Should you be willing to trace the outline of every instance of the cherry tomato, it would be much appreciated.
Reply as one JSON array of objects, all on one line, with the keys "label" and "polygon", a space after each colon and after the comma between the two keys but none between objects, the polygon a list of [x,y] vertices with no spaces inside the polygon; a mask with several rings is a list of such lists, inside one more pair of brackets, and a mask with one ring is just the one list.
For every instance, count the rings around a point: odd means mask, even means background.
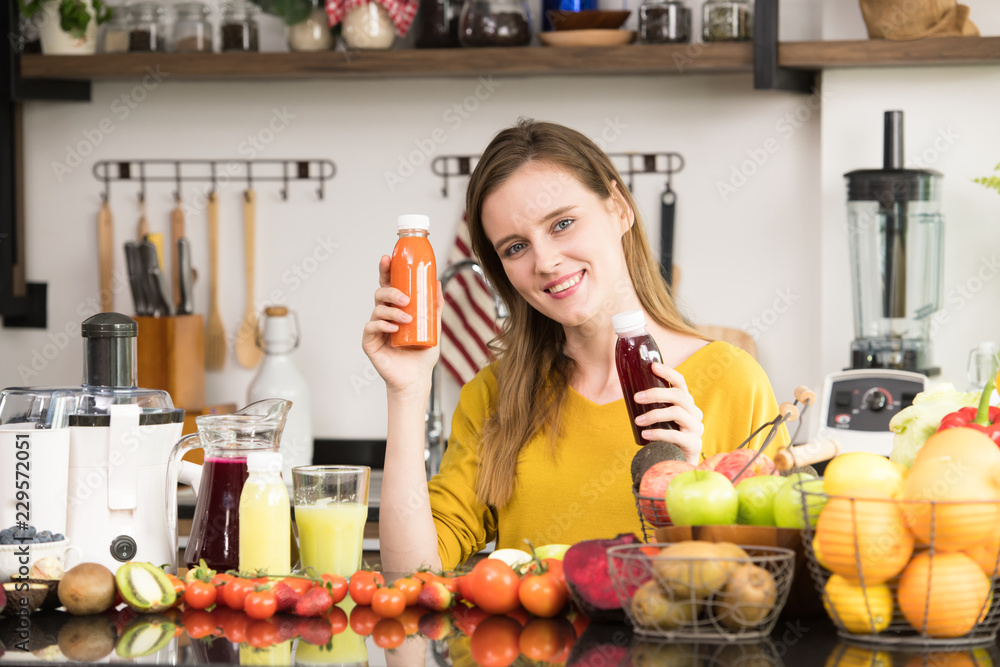
[{"label": "cherry tomato", "polygon": [[298,577],[287,577],[281,580],[281,582],[288,586],[300,595],[304,595],[314,586],[314,582],[304,578]]},{"label": "cherry tomato", "polygon": [[480,623],[491,615],[479,607],[467,607],[464,605],[457,605],[451,610],[451,615],[455,626],[464,634],[468,637],[471,637]]},{"label": "cherry tomato", "polygon": [[371,634],[376,624],[381,620],[369,606],[359,606],[352,608],[349,619],[350,628],[359,636],[366,636]]},{"label": "cherry tomato", "polygon": [[473,591],[471,574],[467,574],[459,577],[459,593],[462,598],[471,604],[475,605],[474,593]]},{"label": "cherry tomato", "polygon": [[404,593],[400,589],[389,587],[383,587],[377,589],[373,595],[371,605],[374,612],[382,618],[396,618],[406,609],[406,598]]},{"label": "cherry tomato", "polygon": [[491,616],[480,623],[472,636],[470,643],[471,654],[477,665],[481,667],[506,667],[514,662],[520,654],[519,639],[522,629],[518,622],[506,616]]},{"label": "cherry tomato", "polygon": [[331,625],[334,635],[341,633],[349,626],[349,620],[347,614],[340,606],[333,606],[328,614],[327,618]]},{"label": "cherry tomato", "polygon": [[249,623],[246,633],[246,642],[250,647],[257,648],[265,648],[275,645],[279,639],[279,631],[277,627],[270,623],[264,620],[254,620]]},{"label": "cherry tomato", "polygon": [[435,579],[442,583],[453,595],[459,593],[459,577],[455,576],[440,576]]},{"label": "cherry tomato", "polygon": [[323,574],[321,578],[325,585],[326,585],[335,605],[342,601],[346,597],[348,590],[348,583],[347,579],[341,576],[330,574]]},{"label": "cherry tomato", "polygon": [[399,647],[405,641],[406,635],[404,628],[400,622],[393,618],[382,618],[374,627],[372,631],[372,639],[376,646],[385,649],[391,649]]},{"label": "cherry tomato", "polygon": [[519,600],[526,610],[536,616],[550,618],[561,612],[567,601],[567,593],[561,582],[549,572],[539,575],[527,575],[520,583],[518,591]]},{"label": "cherry tomato", "polygon": [[259,576],[261,577],[252,578],[251,580],[254,584],[259,586],[268,585],[271,583],[271,578],[268,576]]},{"label": "cherry tomato", "polygon": [[555,662],[555,658],[562,653],[567,644],[567,636],[574,631],[570,623],[564,618],[536,618],[531,620],[521,633],[519,639],[520,652],[530,660],[540,662]]},{"label": "cherry tomato", "polygon": [[252,581],[240,578],[233,578],[222,587],[222,599],[225,604],[232,609],[242,610],[244,606],[244,602],[247,595],[252,592],[255,586]]},{"label": "cherry tomato", "polygon": [[273,592],[266,590],[260,591],[252,591],[245,597],[244,608],[245,612],[250,618],[260,620],[272,617],[276,611],[277,603]]},{"label": "cherry tomato", "polygon": [[226,639],[234,643],[244,643],[247,639],[247,631],[251,619],[241,612],[238,612],[228,615],[223,622],[223,633]]},{"label": "cherry tomato", "polygon": [[171,582],[178,602],[181,600],[186,588],[185,582],[175,575],[167,573],[167,577]]},{"label": "cherry tomato", "polygon": [[210,583],[198,580],[193,580],[186,588],[183,594],[184,603],[189,607],[196,610],[203,610],[215,603],[217,596],[217,588]]},{"label": "cherry tomato", "polygon": [[437,575],[432,572],[424,570],[422,570],[413,574],[412,577],[417,579],[421,581],[425,584],[429,583],[437,578]]},{"label": "cherry tomato", "polygon": [[523,608],[525,607],[519,605],[516,609],[505,614],[519,623],[522,627],[526,626],[531,619],[531,614]]},{"label": "cherry tomato", "polygon": [[558,580],[562,586],[567,592],[568,596],[568,589],[566,583],[563,566],[563,561],[558,559],[550,558],[544,561],[548,569],[548,573]]},{"label": "cherry tomato", "polygon": [[212,614],[202,609],[188,608],[184,610],[182,617],[182,622],[184,629],[191,638],[196,639],[214,635],[217,629],[216,621]]},{"label": "cherry tomato", "polygon": [[351,576],[349,586],[349,592],[352,598],[357,605],[366,606],[371,604],[373,596],[378,584],[384,584],[384,580],[381,574],[376,572],[365,570],[360,570]]},{"label": "cherry tomato", "polygon": [[471,573],[472,585],[478,605],[485,611],[491,614],[505,614],[516,609],[519,603],[518,590],[519,580],[518,576],[508,564],[495,559],[485,559],[477,563]]},{"label": "cherry tomato", "polygon": [[419,621],[421,617],[430,612],[424,608],[417,605],[412,607],[407,607],[396,619],[403,625],[406,635],[412,635],[419,632]]},{"label": "cherry tomato", "polygon": [[404,594],[407,606],[413,606],[417,605],[417,601],[424,585],[422,581],[414,577],[407,577],[395,581],[393,585]]}]

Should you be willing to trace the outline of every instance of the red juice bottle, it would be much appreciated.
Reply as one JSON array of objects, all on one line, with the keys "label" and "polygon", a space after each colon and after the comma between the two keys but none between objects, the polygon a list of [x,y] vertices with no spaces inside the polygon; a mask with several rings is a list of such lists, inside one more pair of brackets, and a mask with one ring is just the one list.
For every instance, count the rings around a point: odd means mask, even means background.
[{"label": "red juice bottle", "polygon": [[204,462],[196,507],[188,543],[185,553],[185,564],[190,568],[196,567],[202,558],[210,568],[222,571],[239,569],[239,502],[244,484],[249,474],[246,456],[232,458],[206,457]]},{"label": "red juice bottle", "polygon": [[640,414],[671,405],[663,403],[639,404],[635,402],[634,397],[638,392],[657,387],[670,387],[669,383],[653,373],[651,367],[653,363],[662,363],[661,355],[654,339],[647,333],[644,313],[638,309],[613,315],[612,322],[618,338],[615,351],[616,365],[636,444],[642,447],[650,442],[640,435],[645,429],[678,429],[677,425],[671,421],[639,426],[634,422]]},{"label": "red juice bottle", "polygon": [[409,296],[410,302],[401,308],[412,317],[411,322],[400,324],[398,330],[390,334],[390,345],[399,348],[434,348],[438,343],[437,316],[437,289],[436,264],[432,246],[428,239],[429,219],[426,215],[400,215],[396,226],[399,238],[392,253],[390,268],[390,284]]}]

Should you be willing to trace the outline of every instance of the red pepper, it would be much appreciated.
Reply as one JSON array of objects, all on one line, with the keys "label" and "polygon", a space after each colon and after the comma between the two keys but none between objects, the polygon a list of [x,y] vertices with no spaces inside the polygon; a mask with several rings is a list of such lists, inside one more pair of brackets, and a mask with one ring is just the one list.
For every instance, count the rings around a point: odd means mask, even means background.
[{"label": "red pepper", "polygon": [[1000,407],[989,407],[989,401],[995,385],[995,379],[991,378],[983,390],[978,407],[966,407],[945,416],[941,421],[938,431],[953,428],[963,427],[976,429],[984,433],[1000,447]]}]

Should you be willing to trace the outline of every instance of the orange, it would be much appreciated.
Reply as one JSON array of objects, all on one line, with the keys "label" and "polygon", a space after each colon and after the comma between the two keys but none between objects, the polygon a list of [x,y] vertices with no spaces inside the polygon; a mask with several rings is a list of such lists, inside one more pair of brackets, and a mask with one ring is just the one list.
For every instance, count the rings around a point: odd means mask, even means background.
[{"label": "orange", "polygon": [[974,546],[964,550],[964,553],[972,558],[982,569],[988,577],[992,577],[997,574],[1000,567],[1000,531],[999,531],[986,540]]},{"label": "orange", "polygon": [[899,606],[905,618],[913,628],[932,637],[951,638],[966,635],[984,618],[988,610],[991,591],[990,581],[972,558],[960,552],[936,552],[932,558],[929,551],[922,551],[915,555],[900,577],[897,593]]},{"label": "orange", "polygon": [[872,497],[897,498],[901,492],[907,471],[905,467],[880,455],[868,452],[849,452],[839,455],[829,462],[824,472],[824,492],[831,496],[845,495],[852,489],[865,488]]},{"label": "orange", "polygon": [[824,667],[893,667],[891,653],[845,644],[839,644],[830,654]]},{"label": "orange", "polygon": [[[836,497],[829,500],[821,513],[817,524],[813,551],[821,555],[821,564],[834,573],[869,586],[886,582],[900,573],[911,557],[914,546],[914,538],[905,525],[898,503],[882,499],[854,497]],[[864,492],[855,492],[856,497]]]},{"label": "orange", "polygon": [[929,666],[940,667],[992,667],[993,663],[988,650],[983,648],[969,649],[949,651],[923,652],[912,655],[904,667],[925,667]]}]

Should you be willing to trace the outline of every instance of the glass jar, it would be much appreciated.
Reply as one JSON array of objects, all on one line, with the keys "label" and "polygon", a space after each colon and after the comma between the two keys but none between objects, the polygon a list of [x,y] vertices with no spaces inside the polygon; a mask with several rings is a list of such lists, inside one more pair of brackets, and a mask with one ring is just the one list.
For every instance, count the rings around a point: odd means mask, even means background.
[{"label": "glass jar", "polygon": [[176,17],[174,25],[171,46],[171,50],[182,53],[213,52],[213,29],[208,17],[210,13],[209,7],[203,2],[185,2],[175,5]]},{"label": "glass jar", "polygon": [[141,2],[127,5],[129,32],[128,52],[143,52],[166,51],[166,35],[163,23],[164,10],[158,2]]},{"label": "glass jar", "polygon": [[661,43],[689,43],[691,36],[691,10],[681,2],[673,0],[645,0],[639,8],[639,38],[642,42],[650,44]]},{"label": "glass jar", "polygon": [[128,13],[128,9],[124,4],[115,6],[109,6],[110,18],[100,28],[99,53],[124,53],[129,51],[130,43],[130,31]]},{"label": "glass jar", "polygon": [[463,47],[484,47],[525,46],[529,44],[533,33],[530,14],[527,4],[521,0],[464,0],[459,22],[459,41]]},{"label": "glass jar", "polygon": [[702,34],[704,42],[731,41],[747,41],[753,39],[753,8],[749,0],[706,0],[703,6],[703,17]]},{"label": "glass jar", "polygon": [[395,38],[395,26],[387,9],[378,2],[373,1],[354,7],[347,12],[342,21],[342,35],[346,45],[349,49],[370,50],[383,50],[392,48]]},{"label": "glass jar", "polygon": [[313,0],[310,12],[306,18],[299,22],[289,25],[287,29],[287,39],[290,50],[298,52],[312,52],[330,50],[334,45],[334,39],[329,26],[329,20],[326,12],[319,0]]},{"label": "glass jar", "polygon": [[260,9],[253,3],[246,0],[224,0],[221,9],[221,52],[231,51],[254,52],[259,51],[259,29],[255,18]]},{"label": "glass jar", "polygon": [[454,0],[420,0],[418,12],[416,16],[417,26],[416,48],[450,48],[460,46],[458,35],[458,27],[461,4]]}]

